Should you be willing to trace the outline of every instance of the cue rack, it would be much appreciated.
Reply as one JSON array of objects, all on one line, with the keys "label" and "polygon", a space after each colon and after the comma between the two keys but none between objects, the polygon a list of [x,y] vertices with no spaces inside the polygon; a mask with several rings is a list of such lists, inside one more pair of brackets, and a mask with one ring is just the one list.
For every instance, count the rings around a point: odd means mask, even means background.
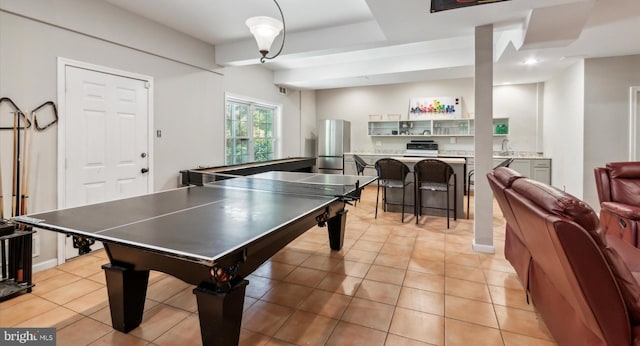
[{"label": "cue rack", "polygon": [[[12,182],[11,209],[9,213],[11,217],[27,214],[27,202],[29,195],[29,176],[30,143],[35,130],[29,131],[33,127],[37,131],[43,131],[58,121],[57,109],[54,102],[48,101],[40,105],[30,112],[30,116],[23,112],[9,97],[1,97],[0,106],[7,104],[13,120],[13,126],[0,126],[0,135],[6,131],[11,131],[13,147],[13,158],[11,162]],[[10,298],[24,292],[31,292],[32,285],[32,235],[35,231],[30,227],[19,226],[5,217],[4,208],[4,196],[2,182],[2,161],[0,161],[0,254],[1,260],[0,295],[0,301]],[[51,108],[52,118],[45,125],[38,121],[38,112]],[[0,120],[5,118],[7,112],[1,112]]]}]

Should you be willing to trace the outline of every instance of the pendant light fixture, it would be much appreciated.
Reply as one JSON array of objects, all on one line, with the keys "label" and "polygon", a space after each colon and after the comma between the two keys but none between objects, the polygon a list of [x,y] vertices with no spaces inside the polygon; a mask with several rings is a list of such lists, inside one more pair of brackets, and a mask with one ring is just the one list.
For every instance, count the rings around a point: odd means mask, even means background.
[{"label": "pendant light fixture", "polygon": [[[280,6],[276,0],[273,0],[275,3],[281,15],[282,21],[276,19],[271,17],[263,16],[252,17],[246,20],[246,25],[249,27],[250,31],[254,36],[258,45],[259,50],[262,55],[259,62],[264,63],[266,59],[272,59],[278,56],[282,51],[285,42],[286,32],[284,21],[284,17]],[[282,30],[283,36],[281,46],[277,53],[269,58],[267,55],[271,48],[272,43]]]}]

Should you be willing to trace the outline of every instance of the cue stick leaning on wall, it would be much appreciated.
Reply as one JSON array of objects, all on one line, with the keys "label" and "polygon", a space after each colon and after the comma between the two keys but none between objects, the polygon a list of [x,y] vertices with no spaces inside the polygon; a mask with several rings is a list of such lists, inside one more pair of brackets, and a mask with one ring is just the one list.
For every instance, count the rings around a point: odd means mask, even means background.
[{"label": "cue stick leaning on wall", "polygon": [[[2,174],[1,155],[0,156],[0,219],[4,219],[4,202],[3,197]],[[0,153],[1,153],[1,149],[0,151]]]},{"label": "cue stick leaning on wall", "polygon": [[17,134],[18,128],[18,118],[20,115],[19,111],[14,112],[13,137],[13,150],[12,173],[12,205],[10,214],[12,217],[16,216],[15,212],[17,200],[17,174],[16,170],[17,164],[17,150],[18,144],[17,142],[18,138]]},{"label": "cue stick leaning on wall", "polygon": [[[24,138],[23,159],[21,185],[20,208],[20,215],[27,215],[27,200],[29,196],[29,181],[30,175],[29,168],[31,149],[30,141],[32,140],[32,136],[28,136],[29,128],[31,128],[26,126],[29,122],[28,118],[25,114]],[[33,112],[32,117],[33,119]]]}]

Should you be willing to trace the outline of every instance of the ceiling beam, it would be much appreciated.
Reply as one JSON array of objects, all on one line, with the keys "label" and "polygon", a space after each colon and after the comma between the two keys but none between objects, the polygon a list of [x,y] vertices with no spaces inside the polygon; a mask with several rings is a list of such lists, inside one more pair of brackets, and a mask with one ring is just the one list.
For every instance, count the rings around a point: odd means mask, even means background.
[{"label": "ceiling beam", "polygon": [[310,80],[316,81],[361,78],[371,79],[376,76],[403,73],[408,73],[469,66],[473,66],[473,49],[468,47],[453,47],[449,49],[440,49],[431,53],[420,53],[412,55],[377,57],[373,54],[369,59],[343,63],[335,63],[327,65],[302,68],[277,70],[274,74],[274,83],[278,85],[298,86]]},{"label": "ceiling beam", "polygon": [[525,34],[522,46],[523,49],[549,48],[566,46],[578,39],[591,13],[595,1],[587,1],[533,9],[530,13],[527,19],[525,27]]},{"label": "ceiling beam", "polygon": [[[281,56],[291,55],[296,57],[315,56],[360,49],[364,47],[378,46],[385,42],[386,38],[375,21],[367,21],[358,23],[302,32],[287,32],[285,45]],[[226,66],[239,66],[259,63],[259,55],[255,40],[250,39],[215,46],[215,58],[216,64]],[[282,35],[279,35],[272,47],[279,47]]]}]

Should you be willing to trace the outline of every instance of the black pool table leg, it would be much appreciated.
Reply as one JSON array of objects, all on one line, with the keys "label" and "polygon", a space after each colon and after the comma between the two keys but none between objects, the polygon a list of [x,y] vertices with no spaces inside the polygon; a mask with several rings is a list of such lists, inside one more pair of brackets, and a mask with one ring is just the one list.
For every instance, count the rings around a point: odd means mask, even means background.
[{"label": "black pool table leg", "polygon": [[330,244],[330,248],[333,250],[341,250],[343,245],[347,214],[348,210],[344,209],[340,209],[335,216],[329,219],[327,223],[328,227],[328,231]]},{"label": "black pool table leg", "polygon": [[149,275],[149,270],[139,271],[111,264],[106,264],[102,266],[105,272],[113,328],[124,333],[128,332],[139,326],[142,320]]},{"label": "black pool table leg", "polygon": [[248,283],[248,280],[242,280],[226,292],[219,292],[213,287],[208,285],[202,284],[195,288],[193,291],[196,296],[200,323],[202,341],[204,346],[213,345],[219,346],[238,345],[242,320],[243,306],[245,295],[245,289]]}]

